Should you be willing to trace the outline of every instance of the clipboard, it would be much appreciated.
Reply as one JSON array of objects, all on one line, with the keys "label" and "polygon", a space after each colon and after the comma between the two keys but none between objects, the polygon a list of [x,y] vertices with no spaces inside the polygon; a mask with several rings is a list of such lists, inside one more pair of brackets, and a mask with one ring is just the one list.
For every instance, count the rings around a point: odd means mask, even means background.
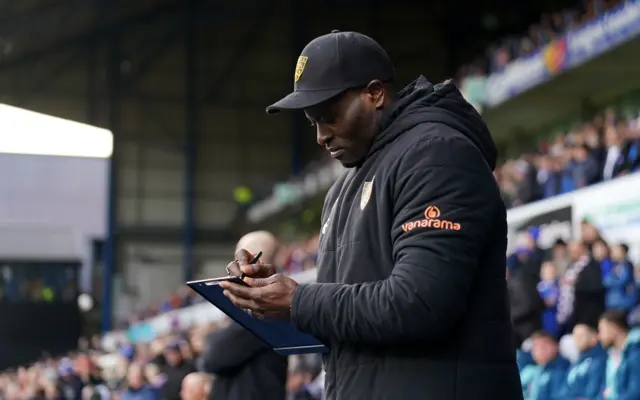
[{"label": "clipboard", "polygon": [[265,343],[277,353],[284,355],[319,353],[327,353],[329,348],[312,335],[298,331],[291,322],[271,319],[259,319],[234,305],[223,293],[223,289],[219,286],[220,282],[229,280],[246,285],[239,277],[224,277],[220,278],[207,279],[187,282],[186,284],[203,298],[219,309],[230,318],[251,332]]}]

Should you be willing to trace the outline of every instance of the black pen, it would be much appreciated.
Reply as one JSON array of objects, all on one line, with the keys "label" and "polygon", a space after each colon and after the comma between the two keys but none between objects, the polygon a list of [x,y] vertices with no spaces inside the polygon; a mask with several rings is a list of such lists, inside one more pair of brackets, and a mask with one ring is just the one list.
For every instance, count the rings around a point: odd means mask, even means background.
[{"label": "black pen", "polygon": [[[257,263],[262,255],[262,251],[260,251],[247,263],[249,264],[253,264]],[[246,277],[246,274],[242,272],[239,278],[242,280]]]}]

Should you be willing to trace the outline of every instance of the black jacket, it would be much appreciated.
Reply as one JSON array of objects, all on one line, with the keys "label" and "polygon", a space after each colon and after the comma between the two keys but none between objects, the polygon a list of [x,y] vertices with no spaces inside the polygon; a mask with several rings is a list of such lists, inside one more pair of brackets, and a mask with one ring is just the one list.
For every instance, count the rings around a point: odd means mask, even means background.
[{"label": "black jacket", "polygon": [[209,399],[236,400],[284,400],[286,396],[287,359],[276,353],[251,333],[241,326],[233,322],[228,327],[213,332],[207,340],[202,357],[205,371],[215,374],[216,378]]},{"label": "black jacket", "polygon": [[173,367],[170,366],[165,363],[162,368],[164,373],[166,376],[166,381],[162,387],[161,392],[161,396],[163,400],[180,400],[180,394],[182,382],[185,376],[196,371],[196,370],[192,363],[188,361],[183,361],[180,365]]},{"label": "black jacket", "polygon": [[497,152],[485,124],[451,82],[434,86],[421,77],[398,94],[396,101],[383,113],[380,132],[362,166],[350,169],[332,188],[325,201],[319,245],[318,282],[299,286],[292,301],[292,321],[301,330],[315,335],[332,348],[324,358],[327,399],[512,400],[522,398],[511,325],[505,276],[507,236],[506,210],[493,175]]},{"label": "black jacket", "polygon": [[510,306],[512,322],[516,336],[516,345],[520,345],[524,340],[528,338],[535,332],[542,329],[542,316],[545,306],[536,287],[538,280],[530,274],[524,273],[512,275],[508,281],[508,288],[510,296]]},{"label": "black jacket", "polygon": [[586,324],[593,327],[597,327],[599,318],[605,310],[605,289],[602,282],[602,275],[599,261],[591,259],[587,265],[580,273],[577,277],[574,288],[574,297],[573,312],[571,318],[571,327],[568,327],[567,331],[577,324]]}]

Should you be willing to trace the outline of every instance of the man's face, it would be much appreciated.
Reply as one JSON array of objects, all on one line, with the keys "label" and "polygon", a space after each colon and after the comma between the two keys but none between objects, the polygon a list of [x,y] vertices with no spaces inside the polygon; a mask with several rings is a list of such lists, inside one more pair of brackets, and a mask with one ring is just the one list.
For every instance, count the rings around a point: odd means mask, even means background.
[{"label": "man's face", "polygon": [[178,365],[182,362],[182,356],[179,348],[169,348],[165,350],[164,354],[166,361],[169,366],[174,367]]},{"label": "man's face", "polygon": [[378,131],[379,115],[378,110],[382,108],[385,94],[382,84],[375,81],[366,88],[350,90],[328,101],[317,106],[305,109],[305,113],[310,122],[316,126],[318,144],[326,148],[332,157],[338,160],[346,167],[353,167],[365,158]]},{"label": "man's face", "polygon": [[606,349],[607,349],[614,345],[615,338],[616,334],[616,331],[612,324],[607,321],[603,319],[599,321],[598,328],[598,334],[601,345]]},{"label": "man's face", "polygon": [[553,257],[557,259],[565,258],[567,255],[567,247],[564,245],[555,245],[553,248]]},{"label": "man's face", "polygon": [[582,257],[584,253],[584,248],[581,242],[572,242],[569,247],[569,253],[572,260],[575,261],[579,260]]},{"label": "man's face", "polygon": [[544,365],[548,363],[554,359],[557,355],[558,351],[557,345],[552,341],[548,338],[544,337],[540,337],[533,340],[532,356],[535,362],[540,365]]},{"label": "man's face", "polygon": [[595,333],[585,325],[581,324],[577,324],[574,328],[572,333],[575,344],[579,351],[583,352],[591,348],[595,345]]}]

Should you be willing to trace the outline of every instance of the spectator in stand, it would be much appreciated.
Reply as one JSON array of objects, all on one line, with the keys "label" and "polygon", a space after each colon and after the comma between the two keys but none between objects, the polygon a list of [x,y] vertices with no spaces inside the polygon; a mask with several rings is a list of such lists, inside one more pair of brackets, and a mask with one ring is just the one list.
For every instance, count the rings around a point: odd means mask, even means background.
[{"label": "spectator in stand", "polygon": [[[73,362],[70,359],[66,358],[61,360],[59,370],[61,393],[62,398],[66,400],[81,400],[81,394],[83,386],[84,386],[82,380],[74,372]],[[22,380],[20,375],[18,379]]]},{"label": "spectator in stand", "polygon": [[105,383],[101,376],[97,367],[91,358],[88,354],[80,354],[75,361],[75,370],[78,376],[81,380],[83,385],[90,385],[94,387],[104,385]]},{"label": "spectator in stand", "polygon": [[612,124],[606,127],[605,134],[606,151],[605,159],[601,174],[603,180],[610,180],[619,175],[626,163],[626,158],[623,152],[623,139],[616,126]]},{"label": "spectator in stand", "polygon": [[603,281],[608,274],[609,274],[613,267],[613,264],[610,255],[611,251],[607,243],[603,239],[598,239],[593,243],[591,251],[594,260],[600,264]]},{"label": "spectator in stand", "polygon": [[569,254],[567,245],[565,241],[559,238],[555,242],[551,250],[551,258],[558,272],[558,276],[563,276],[570,265],[571,261]]},{"label": "spectator in stand", "polygon": [[542,329],[557,339],[559,338],[559,328],[557,318],[557,308],[559,293],[558,276],[556,268],[552,261],[547,261],[542,264],[541,271],[541,279],[537,286],[538,292],[544,303],[545,308],[542,314]]},{"label": "spectator in stand", "polygon": [[181,388],[180,397],[181,400],[207,400],[209,397],[212,389],[213,381],[213,377],[207,374],[199,372],[189,373],[183,380]]},{"label": "spectator in stand", "polygon": [[146,380],[150,386],[156,389],[160,390],[166,381],[166,375],[162,374],[160,369],[157,364],[150,363],[145,365],[144,370],[144,375]]},{"label": "spectator in stand", "polygon": [[579,353],[578,360],[572,364],[567,375],[566,390],[561,398],[574,400],[579,399],[596,399],[600,394],[605,382],[605,378],[607,359],[607,354],[598,341],[596,329],[586,324],[578,324],[574,327],[572,336]]},{"label": "spectator in stand", "polygon": [[195,371],[194,365],[182,356],[180,345],[180,340],[174,338],[165,348],[162,354],[158,358],[157,363],[162,366],[164,375],[166,376],[166,381],[162,387],[162,398],[165,400],[178,400],[180,392],[182,381],[186,375]]},{"label": "spectator in stand", "polygon": [[314,384],[316,377],[321,373],[321,366],[310,362],[305,357],[295,357],[289,366],[289,371],[287,379],[287,384],[288,400],[321,400],[323,395],[323,389]]},{"label": "spectator in stand", "polygon": [[575,146],[572,150],[572,161],[571,165],[572,179],[574,183],[574,188],[579,189],[588,186],[598,181],[600,173],[598,163],[594,156],[590,155],[590,149],[586,144],[581,144]]},{"label": "spectator in stand", "polygon": [[601,316],[598,326],[598,331],[601,344],[609,353],[607,364],[606,381],[602,397],[606,400],[631,400],[640,398],[640,381],[638,377],[640,369],[640,348],[639,337],[629,334],[629,326],[626,319],[626,313],[615,310],[609,310]]},{"label": "spectator in stand", "polygon": [[623,124],[619,129],[624,132],[625,142],[623,149],[623,153],[625,157],[625,161],[621,167],[620,173],[622,175],[638,171],[640,168],[640,123],[633,126],[630,124]]},{"label": "spectator in stand", "polygon": [[572,261],[567,271],[560,281],[560,295],[558,305],[558,320],[561,332],[567,333],[571,332],[575,324],[580,323],[595,325],[605,308],[604,299],[604,288],[602,284],[602,277],[599,264],[593,260],[584,243],[575,241],[570,244],[570,254]]},{"label": "spectator in stand", "polygon": [[564,392],[568,369],[571,364],[559,354],[558,343],[554,337],[548,333],[540,330],[533,335],[532,357],[539,368],[536,372],[533,377],[529,378],[529,398],[538,400],[555,399],[561,399]]},{"label": "spectator in stand", "polygon": [[542,325],[542,313],[544,309],[544,305],[536,289],[536,282],[532,276],[525,274],[515,274],[507,270],[507,283],[510,301],[510,312],[514,331],[516,338],[516,345],[518,347],[535,332],[541,329]]},{"label": "spectator in stand", "polygon": [[132,364],[127,373],[127,388],[120,396],[120,400],[159,400],[162,398],[157,390],[147,383],[144,377],[142,365]]},{"label": "spectator in stand", "polygon": [[598,230],[592,223],[587,220],[583,220],[581,223],[581,234],[580,236],[582,241],[586,246],[589,251],[591,251],[594,245],[597,241],[602,240],[601,236]]},{"label": "spectator in stand", "polygon": [[603,283],[606,289],[606,305],[607,309],[615,309],[629,311],[637,304],[638,298],[638,289],[634,277],[634,269],[632,263],[626,258],[625,245],[615,245],[612,250],[612,257],[613,263],[607,274],[604,276]]},{"label": "spectator in stand", "polygon": [[540,268],[545,255],[544,250],[540,249],[537,244],[537,240],[539,233],[539,229],[536,227],[530,227],[527,231],[519,240],[519,243],[517,244],[515,253],[508,257],[507,262],[507,267],[515,274],[519,274],[523,273],[535,278],[536,284],[540,277]]}]

